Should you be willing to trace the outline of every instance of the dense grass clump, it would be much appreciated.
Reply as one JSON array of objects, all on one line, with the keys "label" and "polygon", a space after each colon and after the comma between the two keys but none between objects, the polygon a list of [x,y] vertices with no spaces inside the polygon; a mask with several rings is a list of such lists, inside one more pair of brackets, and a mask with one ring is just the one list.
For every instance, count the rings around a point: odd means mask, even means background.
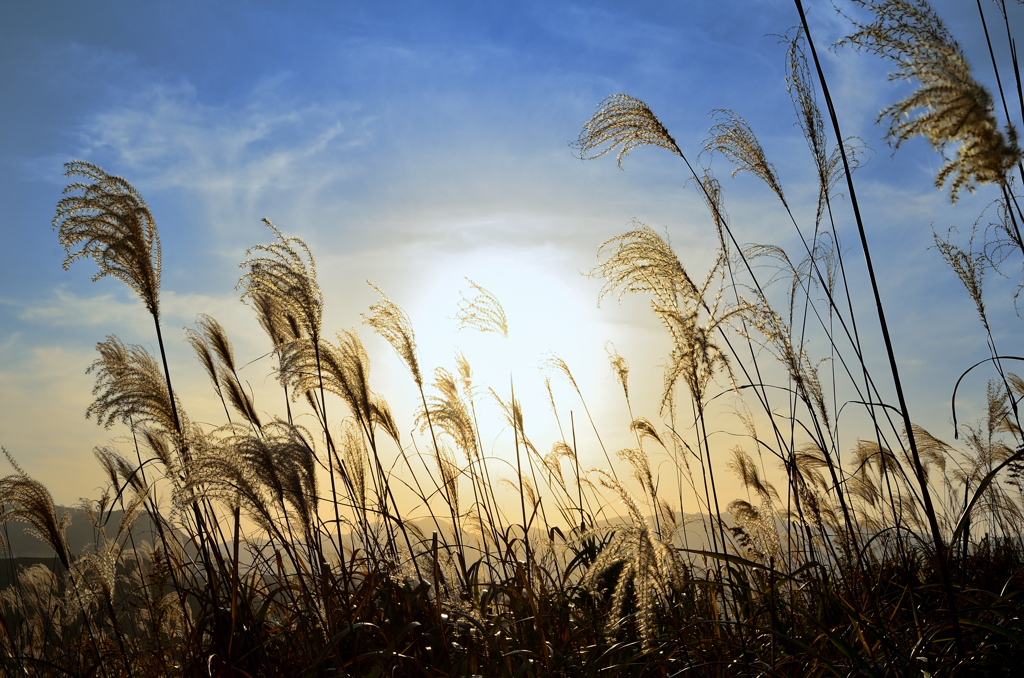
[{"label": "dense grass clump", "polygon": [[[998,189],[1000,222],[965,245],[936,235],[937,247],[976,303],[994,369],[982,422],[960,426],[956,445],[939,439],[913,422],[904,394],[852,180],[860,150],[842,132],[806,24],[788,34],[788,89],[820,184],[812,221],[800,221],[752,128],[734,111],[718,111],[702,155],[719,155],[765,182],[793,223],[798,248],[741,243],[723,207],[722,185],[694,163],[645,103],[620,93],[603,101],[575,144],[585,159],[653,144],[680,157],[707,205],[719,248],[705,275],[692,275],[660,234],[640,223],[599,248],[601,296],[645,295],[671,340],[658,412],[634,416],[626,360],[611,352],[635,441],[604,469],[581,468],[572,417],[547,452],[533,445],[514,388],[481,388],[461,353],[453,370],[421,367],[412,322],[385,294],[363,314],[365,323],[390,344],[408,369],[419,407],[415,422],[397,422],[383,396],[371,388],[368,354],[354,329],[331,334],[322,326],[324,300],[310,248],[266,222],[273,240],[248,249],[238,290],[266,333],[286,412],[269,417],[243,384],[226,328],[205,314],[186,335],[223,405],[224,424],[216,428],[195,423],[173,390],[159,322],[160,246],[154,217],[131,184],[85,161],[66,165],[71,182],[53,220],[70,262],[85,257],[138,293],[155,322],[160,357],[111,335],[96,348],[94,400],[86,415],[131,432],[132,447],[94,452],[110,483],[107,493],[80,506],[96,537],[85,551],[72,548],[51,495],[4,451],[16,472],[0,480],[1,520],[22,522],[56,554],[52,563],[23,568],[0,597],[0,668],[6,676],[735,676],[907,676],[1010,675],[1024,663],[1024,441],[1018,411],[1024,387],[995,343],[980,280],[987,269],[1024,262],[1015,181],[1024,173],[1014,128],[999,129],[992,95],[973,77],[956,41],[924,0],[867,1],[847,43],[889,59],[921,89],[881,113],[896,144],[917,135],[952,153],[935,180],[952,198],[986,184]],[[855,318],[841,236],[834,219],[840,187],[852,210],[878,313]],[[483,397],[500,404],[514,466],[512,481],[486,456],[476,403]],[[464,327],[508,336],[508,324],[498,299],[474,283],[457,310]],[[723,393],[740,414],[748,445],[723,448],[709,427]],[[889,370],[872,374],[861,337],[881,331]],[[862,408],[870,427],[841,437],[836,417],[841,408]],[[740,478],[746,498],[725,497],[718,468]],[[581,393],[566,362],[553,357],[547,367]],[[513,488],[515,500],[499,499],[500,484]]]}]

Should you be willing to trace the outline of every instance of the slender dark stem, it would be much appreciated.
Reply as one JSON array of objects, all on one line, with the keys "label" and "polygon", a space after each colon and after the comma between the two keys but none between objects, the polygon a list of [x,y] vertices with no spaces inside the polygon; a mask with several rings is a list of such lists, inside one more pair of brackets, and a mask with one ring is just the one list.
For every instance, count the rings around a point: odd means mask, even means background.
[{"label": "slender dark stem", "polygon": [[920,458],[889,332],[872,263],[866,235],[852,178],[852,174],[836,112],[813,41],[801,0],[794,0],[810,49],[837,140],[845,172],[851,205],[853,209],[871,286],[874,297],[881,330],[905,429],[932,536],[952,622],[958,657],[964,656],[964,648],[957,610],[957,605],[949,575],[945,544],[943,540],[930,494],[926,474]]},{"label": "slender dark stem", "polygon": [[314,350],[320,394],[320,406],[322,411],[323,423],[327,451],[332,497],[331,503],[335,514],[336,535],[338,540],[337,551],[340,557],[342,549],[341,521],[338,507],[336,485],[334,474],[333,455],[335,448],[330,434],[326,412],[326,404],[322,368],[320,355],[319,336],[311,336]]},{"label": "slender dark stem", "polygon": [[158,315],[154,312],[153,317],[163,366],[174,423],[176,431],[180,437],[184,435],[177,410],[175,399],[171,382],[164,344],[162,337],[162,333]]}]

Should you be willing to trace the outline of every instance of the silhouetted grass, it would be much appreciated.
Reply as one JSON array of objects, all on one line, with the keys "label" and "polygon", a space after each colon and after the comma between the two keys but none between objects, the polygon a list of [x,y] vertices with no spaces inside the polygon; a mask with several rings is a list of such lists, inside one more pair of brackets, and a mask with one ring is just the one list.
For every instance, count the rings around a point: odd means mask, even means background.
[{"label": "silhouetted grass", "polygon": [[[266,222],[275,239],[247,251],[239,288],[267,334],[287,412],[268,418],[241,383],[227,329],[205,314],[187,336],[223,405],[225,424],[215,429],[194,423],[170,386],[159,317],[160,250],[154,217],[130,184],[85,161],[67,164],[71,183],[53,221],[71,260],[86,256],[137,292],[155,321],[161,360],[112,336],[98,346],[91,417],[108,426],[128,426],[134,447],[95,451],[110,483],[102,498],[81,505],[95,536],[86,550],[70,548],[67,517],[20,467],[0,481],[2,519],[27,523],[62,567],[33,563],[0,596],[0,669],[8,676],[799,676],[903,676],[1012,675],[1024,661],[1023,439],[1017,412],[1024,382],[1007,369],[991,331],[980,278],[1008,251],[1023,251],[1013,173],[1021,167],[1015,132],[998,130],[992,97],[973,77],[954,39],[925,1],[859,2],[868,12],[847,42],[890,59],[922,89],[882,113],[896,142],[918,135],[956,152],[937,177],[938,188],[951,180],[952,196],[986,182],[1000,187],[1002,222],[964,245],[936,236],[938,248],[977,305],[994,370],[982,422],[960,426],[961,442],[949,445],[912,422],[873,273],[876,317],[855,318],[841,238],[832,216],[840,184],[852,207],[868,268],[871,256],[856,201],[857,144],[844,138],[805,25],[789,34],[786,56],[791,96],[820,183],[814,221],[802,224],[787,201],[783,181],[741,115],[719,110],[703,153],[718,154],[764,181],[792,222],[800,246],[792,253],[773,243],[741,245],[723,207],[723,186],[694,163],[644,102],[622,94],[604,100],[575,145],[583,158],[654,144],[680,157],[707,205],[720,247],[706,274],[693,277],[661,235],[640,223],[600,247],[601,297],[644,294],[672,340],[658,412],[634,416],[626,360],[610,352],[637,446],[606,455],[607,470],[580,467],[573,417],[558,420],[561,436],[546,453],[531,441],[513,383],[484,388],[461,354],[453,371],[422,369],[410,318],[384,294],[363,317],[407,366],[420,408],[414,422],[396,422],[384,397],[371,388],[368,354],[355,330],[330,335],[321,327],[324,302],[310,248]],[[506,315],[494,295],[472,282],[457,314],[464,327],[508,335]],[[746,445],[722,449],[708,426],[721,394],[742,400]],[[513,479],[505,478],[483,452],[484,430],[494,425],[512,430]],[[871,374],[861,340],[878,327],[885,336],[890,372]],[[862,408],[872,425],[851,438],[839,434],[835,420],[840,407]],[[481,423],[475,407],[482,397],[498,402],[505,420]],[[547,366],[586,403],[566,362],[554,357]],[[745,500],[720,493],[723,468],[741,479]],[[131,528],[142,515],[152,527],[145,541]],[[292,408],[314,416],[315,428],[297,425]],[[500,483],[515,490],[515,502],[499,501]],[[422,435],[413,445],[399,435],[412,427]]]}]

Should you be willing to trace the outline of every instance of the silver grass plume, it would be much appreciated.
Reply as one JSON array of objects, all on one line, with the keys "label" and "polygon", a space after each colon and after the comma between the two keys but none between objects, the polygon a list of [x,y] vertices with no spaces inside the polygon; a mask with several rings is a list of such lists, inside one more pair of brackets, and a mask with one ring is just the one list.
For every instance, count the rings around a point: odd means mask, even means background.
[{"label": "silver grass plume", "polygon": [[458,374],[462,383],[464,392],[466,396],[471,398],[473,389],[472,382],[472,371],[471,366],[464,354],[461,352],[455,355]]},{"label": "silver grass plume", "polygon": [[[320,355],[323,372],[323,386],[325,390],[341,397],[364,426],[370,426],[373,419],[373,398],[369,388],[369,359],[357,333],[349,330],[337,333],[338,343],[337,347],[326,340],[320,344]],[[318,376],[312,364],[312,355],[304,355],[304,364],[296,365],[287,362],[283,363],[283,368],[290,373],[295,381],[295,394],[312,390],[319,387]]]},{"label": "silver grass plume", "polygon": [[738,167],[732,173],[733,177],[740,172],[746,170],[758,177],[767,184],[785,205],[786,201],[774,167],[766,158],[763,148],[744,119],[731,110],[719,109],[711,112],[715,123],[711,129],[711,137],[705,141],[703,151],[710,153],[719,152]]},{"label": "silver grass plume", "polygon": [[186,329],[186,340],[193,349],[200,363],[203,367],[215,389],[219,397],[223,398],[223,392],[221,387],[217,370],[217,364],[212,352],[203,334],[195,330],[190,329]]},{"label": "silver grass plume", "polygon": [[673,349],[665,371],[662,411],[670,410],[673,404],[675,385],[682,379],[695,400],[701,400],[714,373],[722,369],[732,381],[731,367],[727,356],[713,340],[713,336],[737,315],[751,312],[752,308],[745,303],[720,308],[722,303],[720,293],[708,300],[711,285],[720,274],[722,262],[721,255],[700,285],[691,278],[667,242],[647,226],[637,222],[634,230],[608,240],[599,248],[598,256],[604,259],[590,276],[604,278],[598,301],[613,293],[620,299],[628,293],[650,294],[653,310],[673,337]]},{"label": "silver grass plume", "polygon": [[608,356],[610,365],[623,389],[626,400],[629,401],[628,377],[629,365],[625,358],[621,356],[610,342],[605,345],[605,349]]},{"label": "silver grass plume", "polygon": [[[70,626],[76,616],[69,609],[62,580],[47,565],[37,564],[17,570],[16,583],[0,592],[0,598],[5,612],[12,612],[26,621],[22,630],[21,651],[27,658],[44,659],[48,657],[48,641],[52,639],[55,630]],[[14,641],[5,633],[4,638],[5,649],[10,652]]]},{"label": "silver grass plume", "polygon": [[[139,468],[116,451],[110,448],[95,448],[94,454],[110,480],[112,488],[118,489],[118,497],[121,501],[123,512],[114,541],[118,540],[130,530],[149,496],[149,487],[143,478]],[[83,501],[83,508],[88,516],[92,513],[93,501]],[[98,512],[102,514],[105,508],[102,500]],[[133,494],[125,499],[129,487],[133,490]],[[103,528],[94,519],[94,527]]]},{"label": "silver grass plume", "polygon": [[409,369],[418,387],[422,388],[423,381],[418,361],[414,334],[411,322],[406,312],[389,299],[379,288],[368,281],[369,285],[381,295],[382,299],[370,306],[370,315],[362,314],[365,324],[369,325],[390,344]]},{"label": "silver grass plume", "polygon": [[192,346],[215,388],[219,397],[231,403],[232,407],[257,429],[262,425],[251,397],[242,386],[237,376],[233,347],[224,329],[217,320],[206,314],[201,314],[197,320],[198,330],[187,329],[187,341]]},{"label": "silver grass plume", "polygon": [[608,636],[614,635],[615,627],[624,619],[625,605],[631,582],[636,601],[638,625],[644,649],[651,649],[655,635],[654,623],[655,607],[659,599],[669,601],[672,590],[680,585],[685,578],[684,569],[673,554],[673,550],[657,536],[636,501],[625,487],[604,470],[595,470],[602,486],[617,493],[626,508],[630,524],[618,530],[612,540],[602,550],[581,581],[581,585],[591,590],[596,590],[602,579],[601,575],[614,565],[622,563],[622,568],[612,591],[612,620],[607,629]]},{"label": "silver grass plume", "polygon": [[861,474],[866,478],[870,478],[869,473],[873,470],[879,481],[887,475],[894,476],[897,480],[905,483],[907,479],[896,455],[890,450],[874,441],[866,440],[858,440],[853,452],[852,459],[855,474]]},{"label": "silver grass plume", "polygon": [[401,433],[386,401],[380,396],[375,394],[371,394],[371,421],[374,427],[381,430],[397,444],[401,448]]},{"label": "silver grass plume", "polygon": [[65,198],[59,201],[52,224],[67,254],[64,264],[65,271],[75,259],[92,257],[99,269],[92,280],[110,276],[121,281],[138,294],[154,318],[159,318],[159,297],[161,258],[161,248],[154,219],[142,196],[123,178],[108,174],[94,164],[82,160],[65,163],[65,176],[80,176],[92,182],[73,182],[64,189]]},{"label": "silver grass plume", "polygon": [[456,317],[459,322],[460,329],[474,329],[481,332],[494,332],[507,339],[508,335],[507,317],[498,299],[491,293],[466,277],[467,282],[475,292],[474,297],[468,298],[464,293],[460,292],[461,299]]},{"label": "silver grass plume", "polygon": [[820,470],[828,467],[828,463],[825,457],[825,453],[816,443],[807,443],[799,446],[793,456],[796,471],[804,484],[824,491],[830,489],[830,485]]},{"label": "silver grass plume", "polygon": [[940,237],[937,233],[933,233],[935,246],[939,251],[946,263],[952,268],[974,302],[981,321],[986,330],[990,331],[988,318],[983,298],[983,280],[988,258],[985,253],[974,251],[974,232],[970,238],[967,251],[952,243],[952,232],[945,238]]},{"label": "silver grass plume", "polygon": [[181,474],[181,470],[180,465],[174,457],[171,444],[168,441],[168,433],[161,431],[155,431],[148,427],[143,427],[141,433],[142,440],[144,444],[164,466],[167,477],[174,479],[178,478]]},{"label": "silver grass plume", "polygon": [[100,543],[74,560],[70,573],[70,583],[74,593],[68,600],[72,603],[71,609],[89,616],[95,616],[102,604],[109,615],[115,633],[119,633],[117,616],[114,606],[115,589],[119,583],[128,583],[127,575],[118,573],[118,566],[130,560],[119,544],[106,538],[104,532],[100,531]]},{"label": "silver grass plume", "polygon": [[548,358],[543,361],[541,365],[543,369],[549,370],[566,378],[578,394],[582,395],[578,385],[567,364],[562,358],[552,353]]},{"label": "silver grass plume", "polygon": [[969,453],[965,458],[965,469],[958,472],[965,480],[969,478],[975,481],[989,472],[993,467],[1011,456],[1015,451],[997,438],[999,434],[1008,430],[1007,423],[1010,411],[1006,401],[1006,395],[1000,384],[994,380],[990,380],[987,389],[987,414],[974,426],[965,424],[961,426],[961,432]]},{"label": "silver grass plume", "polygon": [[841,41],[890,60],[898,68],[889,78],[919,81],[920,86],[912,95],[884,109],[878,119],[889,119],[888,137],[897,146],[915,136],[925,137],[934,148],[940,151],[955,145],[955,155],[945,163],[936,178],[935,186],[940,188],[951,178],[951,201],[955,202],[961,189],[973,190],[976,183],[994,183],[1005,187],[1008,174],[1021,158],[1017,132],[1010,124],[1001,132],[994,114],[994,104],[990,92],[975,79],[960,47],[926,0],[853,0],[874,14],[874,21],[868,24],[852,21],[858,31]]},{"label": "silver grass plume", "polygon": [[[444,498],[450,504],[451,512],[453,519],[458,519],[460,515],[460,509],[458,479],[462,472],[456,461],[455,456],[450,447],[442,442],[438,442],[435,455],[439,473],[444,489]],[[454,524],[455,530],[462,530],[462,525]]]},{"label": "silver grass plume", "polygon": [[281,369],[288,377],[293,389],[292,394],[294,400],[304,393],[315,410],[317,405],[312,400],[312,392],[322,387],[325,391],[341,397],[365,429],[372,443],[375,429],[379,428],[398,443],[401,434],[386,402],[369,389],[369,358],[357,333],[353,329],[337,333],[338,345],[323,340],[318,343],[321,370],[317,369],[313,343],[309,341],[296,341],[281,355]]},{"label": "silver grass plume", "polygon": [[873,449],[865,443],[867,441],[859,441],[853,452],[851,463],[853,467],[852,473],[848,474],[846,482],[848,492],[854,497],[859,499],[868,506],[875,507],[882,497],[879,484],[876,484],[871,474],[872,458]]},{"label": "silver grass plume", "polygon": [[323,296],[317,281],[315,262],[307,245],[297,237],[286,237],[267,219],[263,219],[264,224],[276,235],[276,242],[266,245],[260,244],[248,249],[246,253],[246,261],[240,265],[247,270],[237,285],[243,290],[242,299],[253,303],[258,309],[266,308],[268,312],[260,318],[261,322],[275,340],[284,333],[280,320],[289,320],[296,324],[293,334],[297,336],[302,332],[316,342],[320,339],[323,305]]},{"label": "silver grass plume", "polygon": [[531,512],[527,517],[528,521],[532,522],[531,516],[535,514],[540,504],[540,498],[535,489],[529,477],[522,473],[519,478],[520,485],[518,485],[512,480],[507,478],[503,478],[498,481],[499,485],[506,486],[513,494],[519,494],[521,489],[524,500],[530,507]]},{"label": "silver grass plume", "polygon": [[630,427],[630,431],[636,435],[641,442],[644,438],[649,438],[667,450],[667,447],[654,427],[654,425],[646,418],[640,417],[631,422]]},{"label": "silver grass plume", "polygon": [[[258,321],[271,340],[274,354],[278,360],[276,372],[279,383],[286,391],[291,380],[289,374],[283,367],[286,355],[300,346],[304,333],[297,318],[278,297],[265,291],[257,291],[249,296],[248,303],[255,311]],[[287,416],[291,417],[290,406]],[[317,411],[314,404],[313,410]]]},{"label": "silver grass plume", "polygon": [[722,196],[722,190],[720,182],[714,177],[710,170],[705,169],[699,182],[703,188],[699,193],[708,208],[714,222],[719,243],[720,256],[727,257],[729,250],[729,240],[726,236],[728,226],[726,213]]},{"label": "silver grass plume", "polygon": [[426,396],[427,412],[421,411],[417,418],[421,434],[428,429],[427,417],[444,434],[448,436],[463,453],[469,463],[474,463],[479,456],[476,433],[471,412],[460,393],[454,376],[445,368],[435,368],[434,387],[441,396]]},{"label": "silver grass plume", "polygon": [[[810,411],[816,412],[822,424],[830,431],[832,426],[823,389],[820,380],[817,367],[812,363],[806,352],[793,345],[790,327],[782,317],[767,305],[767,300],[763,299],[761,305],[749,307],[750,314],[753,318],[753,325],[766,339],[768,347],[787,370],[795,386],[797,394]],[[741,333],[745,338],[753,341],[751,334],[742,328]],[[799,275],[796,269],[792,269],[795,276]]]},{"label": "silver grass plume", "polygon": [[113,487],[117,488],[123,485],[126,490],[129,486],[138,492],[146,492],[148,488],[138,467],[114,449],[107,447],[96,447],[93,454],[105,472]]},{"label": "silver grass plume", "polygon": [[756,506],[747,501],[738,499],[731,502],[726,509],[733,515],[735,526],[730,529],[739,545],[743,546],[763,563],[769,563],[771,558],[776,557],[782,552],[774,515],[770,505]]},{"label": "silver grass plume", "polygon": [[317,515],[318,489],[316,470],[316,459],[313,451],[306,442],[309,433],[304,436],[301,429],[281,422],[273,422],[264,438],[246,436],[237,438],[233,442],[236,451],[246,469],[269,487],[273,484],[279,502],[286,501],[298,515],[307,539],[312,539]]},{"label": "silver grass plume", "polygon": [[533,444],[527,437],[525,433],[523,414],[520,401],[512,397],[509,402],[504,401],[493,388],[488,388],[491,395],[498,404],[504,413],[506,422],[511,426],[520,444],[524,445],[527,451],[538,457],[540,456],[536,448]]},{"label": "silver grass plume", "polygon": [[599,249],[598,256],[608,255],[591,275],[603,278],[604,283],[599,294],[599,302],[615,292],[618,301],[627,294],[650,294],[658,307],[676,306],[678,294],[693,302],[699,298],[700,290],[684,268],[670,246],[651,228],[634,220],[633,230],[605,241]]},{"label": "silver grass plume", "polygon": [[267,293],[253,293],[248,300],[256,312],[258,321],[271,340],[275,348],[294,340],[301,338],[302,334],[297,320],[293,315],[289,314],[286,307],[281,304],[277,297]]},{"label": "silver grass plume", "polygon": [[[262,479],[259,473],[245,463],[229,441],[220,441],[215,447],[215,453],[204,455],[189,466],[192,484],[176,492],[172,498],[176,509],[180,509],[188,501],[194,501],[198,495],[206,499],[220,499],[232,510],[238,508],[261,529],[268,534],[280,538],[285,536],[281,529],[282,513],[287,514],[287,507],[283,501],[284,493],[274,468],[272,477]],[[252,433],[239,433],[241,437]]]},{"label": "silver grass plume", "polygon": [[236,377],[229,372],[225,365],[220,365],[220,378],[225,387],[227,398],[234,409],[258,430],[262,427],[262,423],[257,413],[251,396],[244,389]]},{"label": "silver grass plume", "polygon": [[630,448],[624,448],[615,454],[620,460],[627,461],[633,469],[632,475],[635,480],[640,483],[645,492],[651,497],[651,502],[656,502],[656,491],[649,459],[647,455],[642,449]]},{"label": "silver grass plume", "polygon": [[[798,29],[795,35],[788,34],[783,40],[788,43],[787,56],[787,87],[794,105],[798,124],[806,140],[816,167],[819,179],[819,192],[815,224],[820,223],[829,200],[835,187],[843,176],[842,154],[838,145],[829,152],[827,137],[824,130],[824,121],[817,103],[815,80],[808,63],[805,51],[806,41],[802,29]],[[860,166],[864,147],[862,141],[855,137],[844,141],[848,162],[852,171]]]},{"label": "silver grass plume", "polygon": [[358,506],[367,507],[367,470],[369,463],[369,456],[364,437],[356,424],[351,419],[347,419],[343,422],[339,441],[342,457],[337,465],[338,469],[346,469],[348,479],[351,483],[355,497],[358,501]]},{"label": "silver grass plume", "polygon": [[[945,474],[947,458],[951,455],[953,448],[948,444],[932,435],[929,431],[914,423],[912,431],[918,443],[918,448],[923,462],[927,478],[927,472],[930,467],[935,467],[940,473]],[[1005,408],[1005,399],[999,398],[997,402],[1004,420],[1009,413]],[[1013,451],[1004,447],[1007,458]],[[907,461],[911,462],[908,456]]]},{"label": "silver grass plume", "polygon": [[103,515],[112,505],[112,499],[110,495],[110,488],[105,488],[102,493],[99,499],[95,500],[84,498],[80,498],[75,507],[82,511],[90,525],[96,530],[101,530],[105,529],[105,520]]},{"label": "silver grass plume", "polygon": [[318,489],[315,454],[306,441],[310,434],[300,428],[278,420],[265,425],[262,437],[246,432],[226,439],[208,453],[197,457],[191,476],[194,490],[208,497],[220,497],[232,503],[240,501],[252,518],[273,532],[277,530],[270,500],[283,512],[297,517],[306,540],[313,540],[317,515]]},{"label": "silver grass plume", "polygon": [[561,467],[561,458],[567,458],[575,462],[576,457],[571,447],[563,441],[558,441],[553,444],[551,451],[540,460],[544,468],[564,492],[567,492],[567,485]]},{"label": "silver grass plume", "polygon": [[132,570],[133,589],[144,601],[138,612],[141,621],[145,624],[148,631],[154,635],[161,634],[173,644],[184,639],[186,624],[190,621],[189,608],[180,604],[180,600],[175,593],[168,591],[168,584],[171,579],[171,568],[184,560],[184,553],[179,544],[169,539],[168,546],[174,551],[169,555],[162,544],[152,545],[144,540],[135,551],[142,560],[143,565]]},{"label": "silver grass plume", "polygon": [[[169,391],[164,377],[154,357],[139,345],[127,345],[114,335],[110,335],[104,342],[98,343],[96,348],[100,355],[88,369],[86,373],[96,373],[96,382],[92,392],[96,399],[86,410],[87,419],[95,415],[98,423],[108,428],[116,421],[135,426],[147,423],[153,423],[166,433],[175,434],[178,429]],[[188,419],[178,407],[182,425],[181,432],[188,432]]]},{"label": "silver grass plume", "polygon": [[21,521],[31,525],[24,532],[41,540],[53,550],[66,569],[70,569],[72,556],[65,532],[71,521],[70,513],[65,512],[58,518],[52,496],[43,484],[29,476],[16,462],[6,448],[0,448],[1,452],[15,469],[15,473],[0,479],[0,522]]},{"label": "silver grass plume", "polygon": [[746,547],[751,551],[764,563],[781,552],[778,530],[775,520],[774,506],[780,502],[779,494],[772,484],[762,478],[760,470],[753,460],[745,451],[737,447],[732,450],[733,457],[727,465],[738,477],[748,493],[752,490],[759,499],[758,505],[739,499],[730,502],[727,509],[733,516],[736,527],[731,530],[741,545]]},{"label": "silver grass plume", "polygon": [[577,150],[581,159],[594,159],[602,156],[618,147],[617,164],[622,170],[622,160],[629,152],[638,147],[648,145],[664,148],[682,157],[682,152],[667,130],[644,102],[624,94],[616,94],[605,99],[598,106],[598,111],[583,127],[577,141],[571,145]]}]

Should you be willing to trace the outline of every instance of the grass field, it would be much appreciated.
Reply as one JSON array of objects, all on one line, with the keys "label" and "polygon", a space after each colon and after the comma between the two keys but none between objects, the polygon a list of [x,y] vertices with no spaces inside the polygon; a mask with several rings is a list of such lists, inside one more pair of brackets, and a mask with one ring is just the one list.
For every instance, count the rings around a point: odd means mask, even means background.
[{"label": "grass field", "polygon": [[[158,353],[109,335],[89,370],[96,383],[87,415],[128,435],[129,444],[95,450],[110,484],[102,495],[77,507],[72,540],[69,516],[5,448],[15,472],[0,480],[4,522],[29,529],[49,556],[27,555],[2,567],[0,668],[5,676],[828,676],[1012,675],[1024,661],[1024,438],[1018,413],[1024,381],[1013,372],[1017,347],[998,346],[989,319],[1015,313],[1014,300],[983,296],[983,276],[993,270],[1019,281],[1024,254],[1017,183],[1024,175],[1016,130],[999,122],[1024,111],[1015,61],[998,65],[998,97],[976,81],[954,37],[925,1],[861,2],[843,49],[875,53],[917,88],[880,114],[893,144],[923,136],[944,156],[933,199],[952,202],[978,187],[998,195],[993,223],[969,236],[935,234],[935,246],[975,304],[989,359],[963,370],[991,374],[981,421],[957,422],[958,440],[940,440],[911,419],[885,313],[874,270],[857,199],[858,143],[844,136],[806,24],[787,34],[786,68],[796,119],[819,183],[813,219],[803,222],[791,208],[780,177],[745,120],[736,111],[716,111],[708,140],[677,140],[644,102],[622,93],[607,98],[584,126],[573,148],[585,160],[613,153],[626,168],[633,148],[652,145],[676,156],[705,204],[719,247],[704,271],[687,270],[665,238],[642,222],[598,246],[602,300],[637,294],[646,299],[671,341],[657,411],[634,413],[628,362],[613,350],[609,356],[635,445],[602,453],[608,465],[594,470],[579,463],[575,432],[583,425],[602,435],[566,362],[552,357],[546,368],[579,396],[568,406],[548,391],[561,438],[534,443],[515,384],[480,384],[462,355],[451,370],[422,366],[409,316],[383,293],[363,316],[365,331],[384,337],[404,364],[420,409],[414,421],[398,421],[370,380],[369,356],[357,331],[323,328],[324,295],[308,245],[266,221],[268,242],[248,249],[237,289],[265,331],[284,410],[269,418],[240,378],[228,328],[204,314],[186,336],[224,408],[221,426],[198,425],[175,394],[161,319],[161,249],[154,216],[132,184],[84,160],[65,165],[70,182],[52,220],[69,265],[82,258],[135,291],[152,318]],[[762,181],[792,222],[798,247],[742,242],[723,207],[723,187],[697,160],[716,156]],[[464,329],[508,335],[500,299],[471,282],[457,313]],[[866,266],[875,306],[857,314],[846,271]],[[494,434],[502,430],[513,477],[495,467]],[[885,370],[863,348],[868,335],[882,337]],[[740,435],[715,435],[724,411],[733,412]],[[496,401],[504,419],[478,420],[477,404]],[[723,470],[740,479],[742,497],[725,494]],[[864,428],[839,426],[843,411],[858,410]]]}]

